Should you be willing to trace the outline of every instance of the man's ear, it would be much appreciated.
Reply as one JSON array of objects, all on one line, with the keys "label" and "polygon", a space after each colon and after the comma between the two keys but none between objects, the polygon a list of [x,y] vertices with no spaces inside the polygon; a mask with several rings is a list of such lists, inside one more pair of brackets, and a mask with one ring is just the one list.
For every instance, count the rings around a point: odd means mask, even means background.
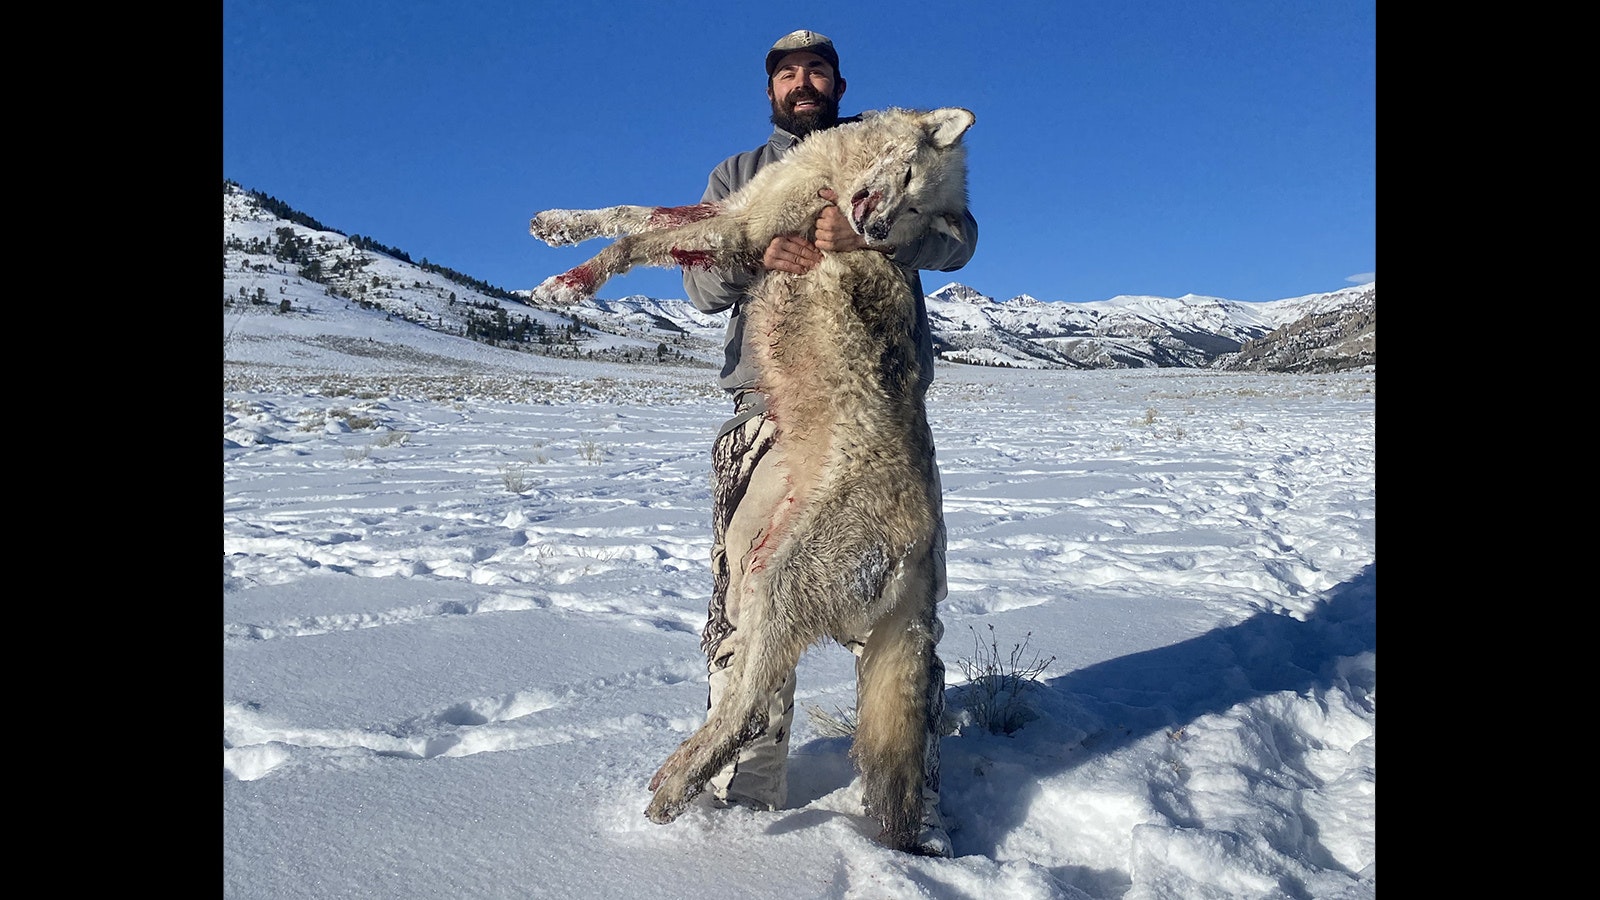
[{"label": "man's ear", "polygon": [[841,99],[846,89],[846,81],[841,77],[837,77],[834,98],[833,98],[836,102]]}]

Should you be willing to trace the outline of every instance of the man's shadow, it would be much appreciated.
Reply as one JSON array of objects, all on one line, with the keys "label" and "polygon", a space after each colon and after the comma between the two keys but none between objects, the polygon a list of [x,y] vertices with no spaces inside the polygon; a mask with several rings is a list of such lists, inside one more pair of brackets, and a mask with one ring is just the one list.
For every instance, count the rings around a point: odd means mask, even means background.
[{"label": "man's shadow", "polygon": [[[1353,578],[1328,591],[1303,620],[1281,613],[1263,612],[1235,625],[1217,628],[1180,643],[1123,656],[1034,684],[1027,701],[1035,717],[1016,732],[1017,742],[986,734],[947,736],[942,743],[944,808],[959,821],[964,811],[949,798],[982,796],[986,828],[955,836],[958,853],[993,856],[999,841],[1023,823],[1040,781],[1102,757],[1158,731],[1174,732],[1206,714],[1220,713],[1254,698],[1285,691],[1300,693],[1334,687],[1336,682],[1375,691],[1375,671],[1338,666],[1340,660],[1376,650],[1376,576],[1374,562]],[[850,783],[855,774],[848,760],[849,738],[820,738],[808,742],[791,755],[789,809],[798,809]],[[982,760],[1004,757],[1006,772],[1027,771],[1028,777],[998,777],[982,771]],[[946,689],[947,709],[961,710],[969,684]]]}]

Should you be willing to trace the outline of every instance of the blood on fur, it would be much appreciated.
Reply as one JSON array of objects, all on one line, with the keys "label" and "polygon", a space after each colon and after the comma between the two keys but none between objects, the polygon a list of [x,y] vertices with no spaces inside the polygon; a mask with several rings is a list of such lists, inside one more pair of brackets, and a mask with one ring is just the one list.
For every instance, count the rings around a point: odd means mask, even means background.
[{"label": "blood on fur", "polygon": [[719,208],[719,204],[707,202],[693,205],[654,208],[647,221],[649,227],[675,227],[703,220],[716,214]]},{"label": "blood on fur", "polygon": [[591,266],[586,263],[575,267],[557,276],[557,280],[563,285],[575,291],[585,294],[592,293],[595,286],[596,276]]},{"label": "blood on fur", "polygon": [[701,250],[686,250],[674,247],[669,252],[676,265],[687,269],[692,268],[708,269],[714,265],[715,257],[712,252]]}]

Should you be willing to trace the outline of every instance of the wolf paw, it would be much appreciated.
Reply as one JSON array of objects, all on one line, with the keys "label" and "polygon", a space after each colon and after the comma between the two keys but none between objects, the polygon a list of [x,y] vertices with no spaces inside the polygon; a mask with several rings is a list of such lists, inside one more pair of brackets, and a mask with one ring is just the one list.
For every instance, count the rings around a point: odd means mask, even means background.
[{"label": "wolf paw", "polygon": [[[645,812],[647,817],[656,824],[667,824],[679,817],[689,804],[703,789],[703,783],[699,785],[692,785],[682,772],[667,777],[655,791],[653,798]],[[661,777],[659,772],[651,784],[656,784]]]},{"label": "wolf paw", "polygon": [[585,229],[579,228],[580,224],[571,210],[548,210],[538,214],[530,220],[530,234],[551,246],[558,247],[574,245],[594,236]]},{"label": "wolf paw", "polygon": [[563,274],[549,277],[530,292],[530,300],[535,304],[570,306],[581,302],[590,296],[579,279],[572,277],[570,273]]},{"label": "wolf paw", "polygon": [[658,824],[666,824],[677,818],[703,789],[709,776],[695,778],[696,768],[691,763],[704,740],[703,733],[697,732],[682,742],[659,768],[649,782],[649,788],[655,795],[646,810],[647,818]]}]

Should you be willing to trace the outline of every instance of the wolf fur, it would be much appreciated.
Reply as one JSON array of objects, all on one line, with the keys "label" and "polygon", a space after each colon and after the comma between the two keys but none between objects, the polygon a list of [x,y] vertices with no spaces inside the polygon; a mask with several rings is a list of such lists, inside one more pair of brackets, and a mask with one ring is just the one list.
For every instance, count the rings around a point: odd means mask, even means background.
[{"label": "wolf fur", "polygon": [[742,747],[765,729],[768,703],[811,644],[866,639],[859,666],[857,723],[851,751],[862,777],[864,807],[883,825],[880,842],[910,851],[920,828],[930,695],[928,655],[935,653],[935,588],[928,563],[942,524],[932,441],[920,386],[913,291],[885,253],[933,228],[956,234],[967,203],[964,134],[976,118],[963,108],[926,111],[890,109],[813,134],[722,202],[680,207],[620,206],[594,210],[550,210],[532,219],[530,233],[557,247],[600,236],[619,238],[589,261],[545,281],[533,292],[535,301],[573,302],[593,295],[609,278],[638,266],[753,268],[774,236],[810,232],[820,210],[832,201],[878,252],[827,253],[806,275],[766,272],[750,290],[746,335],[778,434],[774,447],[788,491],[732,576],[740,579],[746,649],[731,664],[730,686],[704,724],[674,751],[650,780],[649,819],[670,823]]}]

